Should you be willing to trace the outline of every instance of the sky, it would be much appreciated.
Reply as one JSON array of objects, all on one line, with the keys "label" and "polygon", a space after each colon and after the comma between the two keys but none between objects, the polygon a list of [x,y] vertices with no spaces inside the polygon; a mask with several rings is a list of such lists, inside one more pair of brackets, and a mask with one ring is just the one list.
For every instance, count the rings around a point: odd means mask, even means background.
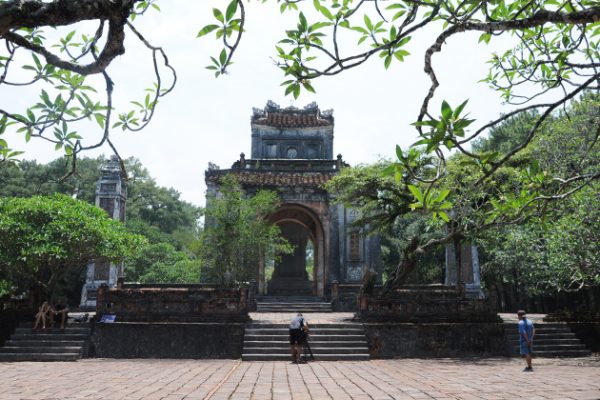
[{"label": "sky", "polygon": [[[300,108],[315,101],[322,110],[332,109],[335,120],[334,141],[334,154],[342,154],[344,160],[352,165],[374,162],[381,158],[392,158],[397,144],[404,148],[416,141],[416,132],[410,124],[416,120],[422,101],[429,87],[429,81],[423,70],[424,49],[433,41],[435,33],[428,31],[413,38],[408,48],[411,53],[404,63],[394,62],[387,71],[378,57],[357,68],[332,77],[321,78],[313,82],[317,94],[305,92],[296,100],[284,95],[283,74],[274,64],[275,45],[284,35],[285,29],[295,26],[296,15],[282,17],[274,0],[263,4],[257,1],[246,2],[246,31],[228,75],[215,78],[213,73],[205,68],[210,62],[209,56],[217,56],[221,48],[212,35],[197,40],[196,35],[205,24],[213,23],[212,7],[226,8],[226,1],[208,1],[171,0],[159,2],[161,13],[151,12],[133,22],[153,45],[163,47],[177,72],[178,80],[173,92],[161,99],[152,122],[142,132],[132,133],[115,129],[111,134],[121,157],[137,157],[161,186],[171,187],[180,192],[183,200],[202,206],[205,200],[204,172],[210,161],[226,169],[239,158],[240,153],[250,154],[250,119],[253,108],[263,108],[269,99],[283,107],[294,106]],[[438,105],[444,99],[454,106],[469,98],[469,115],[483,123],[508,110],[501,103],[498,95],[479,82],[486,74],[486,60],[496,47],[477,45],[478,36],[465,34],[447,43],[442,53],[433,57],[441,85],[433,102]],[[108,70],[115,84],[114,97],[118,111],[133,109],[129,101],[142,99],[145,95],[142,89],[152,85],[151,54],[128,32],[125,54],[113,61]],[[22,143],[20,136],[10,141],[11,147],[27,150],[23,158],[48,162],[62,155],[46,143]],[[23,89],[8,91],[3,87],[2,106],[26,107],[31,100]],[[81,134],[92,136],[100,134],[98,127],[91,124]],[[359,36],[352,36],[351,40],[343,43],[342,47],[352,51]],[[110,149],[106,147],[86,155],[110,154]]]}]

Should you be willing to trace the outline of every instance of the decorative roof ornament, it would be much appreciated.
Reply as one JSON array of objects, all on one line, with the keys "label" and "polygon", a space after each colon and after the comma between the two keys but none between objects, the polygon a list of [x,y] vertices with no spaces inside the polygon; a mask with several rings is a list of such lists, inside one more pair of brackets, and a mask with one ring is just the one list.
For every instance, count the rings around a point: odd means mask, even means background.
[{"label": "decorative roof ornament", "polygon": [[283,108],[273,101],[269,100],[264,109],[253,108],[253,115],[250,121],[255,124],[279,127],[307,127],[326,126],[333,125],[333,111],[331,109],[321,112],[316,102],[312,102],[301,109],[291,106]]}]

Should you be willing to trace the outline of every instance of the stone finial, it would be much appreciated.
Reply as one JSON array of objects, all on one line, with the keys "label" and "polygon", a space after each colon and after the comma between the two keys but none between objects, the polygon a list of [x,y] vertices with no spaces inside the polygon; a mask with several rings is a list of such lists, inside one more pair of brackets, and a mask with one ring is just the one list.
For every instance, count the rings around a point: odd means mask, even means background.
[{"label": "stone finial", "polygon": [[336,167],[339,171],[342,167],[343,163],[342,154],[338,154],[337,157]]}]

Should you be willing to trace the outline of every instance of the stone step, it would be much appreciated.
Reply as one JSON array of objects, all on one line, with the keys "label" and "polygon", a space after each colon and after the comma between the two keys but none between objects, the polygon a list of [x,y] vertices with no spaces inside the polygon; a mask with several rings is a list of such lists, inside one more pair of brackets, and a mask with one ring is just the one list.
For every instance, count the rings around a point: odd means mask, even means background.
[{"label": "stone step", "polygon": [[[0,348],[0,353],[39,353],[44,349],[39,346],[22,346],[5,346]],[[52,353],[56,353],[69,354],[71,353],[76,354],[80,354],[82,349],[81,346],[64,346],[62,347],[56,347],[52,348]]]},{"label": "stone step", "polygon": [[588,349],[582,350],[573,350],[551,351],[536,351],[534,347],[533,357],[538,357],[546,358],[555,357],[586,357],[591,355],[591,353]]},{"label": "stone step", "polygon": [[[309,338],[309,343],[316,360],[369,360],[369,351],[363,325],[356,323],[323,323],[311,325],[309,320],[310,333]],[[250,361],[290,360],[289,329],[287,323],[252,323],[246,327],[242,359]]]},{"label": "stone step", "polygon": [[[309,332],[311,336],[319,335],[346,334],[360,334],[364,333],[364,329],[360,328],[313,328],[311,327]],[[289,334],[289,328],[246,328],[246,334],[251,334],[258,335],[256,334],[278,335]]]},{"label": "stone step", "polygon": [[91,332],[90,324],[71,324],[64,329],[57,328],[45,330],[32,330],[33,323],[21,323],[15,332],[0,350],[0,361],[70,361],[80,359],[84,353],[84,349]]},{"label": "stone step", "polygon": [[86,340],[88,336],[83,334],[51,333],[16,333],[11,336],[11,340]]},{"label": "stone step", "polygon": [[[71,322],[73,323],[66,323],[65,325],[65,329],[70,328],[86,328],[90,329],[92,324],[88,323],[75,323]],[[34,322],[22,322],[19,324],[19,328],[33,328]],[[60,323],[55,323],[55,328],[57,325],[60,326]]]},{"label": "stone step", "polygon": [[[311,347],[323,347],[325,346],[350,348],[361,347],[367,347],[367,341],[317,341],[311,339],[309,343],[310,343]],[[283,341],[251,341],[247,340],[249,341],[244,341],[244,348],[269,347],[286,347],[289,352],[289,340]]]},{"label": "stone step", "polygon": [[[369,351],[367,346],[357,347],[318,347],[311,343],[311,349],[316,358],[317,355],[332,354],[368,354]],[[275,354],[279,354],[290,355],[290,347],[288,344],[287,346],[273,347],[250,347],[245,349],[256,354],[264,353]]]},{"label": "stone step", "polygon": [[[538,335],[537,331],[534,337],[534,341],[540,339],[538,340],[545,339],[568,339],[577,338],[577,337],[574,333],[570,332],[566,333],[539,333]],[[518,341],[519,339],[519,335],[517,334],[508,334],[507,337],[508,340]]]},{"label": "stone step", "polygon": [[8,362],[31,361],[74,361],[80,359],[81,357],[80,353],[74,354],[50,353],[0,353],[0,362]]},{"label": "stone step", "polygon": [[69,326],[64,329],[56,328],[44,330],[33,330],[32,328],[24,327],[19,327],[15,329],[15,333],[18,334],[36,333],[45,334],[51,333],[54,334],[76,334],[87,335],[91,332],[91,328],[87,327],[75,327]]},{"label": "stone step", "polygon": [[303,303],[326,302],[322,297],[312,296],[264,296],[256,298],[257,303]]},{"label": "stone step", "polygon": [[[365,340],[365,335],[363,334],[361,335],[329,335],[315,336],[311,335],[311,340],[328,341],[326,342],[337,341],[356,341]],[[262,340],[269,341],[289,341],[289,334],[284,335],[245,335],[245,340],[252,341]]]},{"label": "stone step", "polygon": [[278,304],[268,305],[257,304],[256,312],[283,312],[293,314],[296,312],[308,313],[313,312],[331,312],[332,310],[331,304],[297,305],[282,305]]},{"label": "stone step", "polygon": [[[356,328],[359,329],[363,329],[363,325],[358,323],[348,322],[350,323],[317,323],[313,324],[308,319],[308,324],[311,331],[321,329],[336,329],[347,328],[352,329]],[[247,327],[247,329],[289,329],[289,323],[250,323]]]},{"label": "stone step", "polygon": [[[570,329],[566,324],[553,323],[551,324],[537,324],[535,327],[536,331],[533,343],[533,353],[534,357],[580,357],[592,354]],[[509,354],[515,356],[519,355],[520,340],[516,329],[507,331],[506,338]],[[514,329],[506,327],[506,329]]]},{"label": "stone step", "polygon": [[[360,361],[369,360],[369,353],[363,354],[314,354],[315,358],[315,361],[348,361],[355,360]],[[276,354],[264,353],[260,354],[252,353],[242,353],[242,361],[289,361],[292,356],[289,354]],[[301,358],[303,359],[306,357],[302,356]]]},{"label": "stone step", "polygon": [[[549,345],[553,344],[562,345],[577,345],[582,343],[578,338],[562,339],[546,338],[548,339],[539,339],[536,337],[534,341],[534,344],[536,347],[540,345]],[[510,340],[510,344],[515,346],[519,346],[519,338],[514,340]]]},{"label": "stone step", "polygon": [[560,351],[567,350],[565,351],[578,350],[587,350],[584,344],[580,343],[578,344],[567,344],[569,345],[561,344],[543,344],[545,345],[534,344],[533,351],[534,349],[534,353],[542,351]]},{"label": "stone step", "polygon": [[5,346],[15,346],[17,345],[29,347],[64,347],[83,346],[86,342],[82,340],[18,340],[9,340],[5,342]]}]

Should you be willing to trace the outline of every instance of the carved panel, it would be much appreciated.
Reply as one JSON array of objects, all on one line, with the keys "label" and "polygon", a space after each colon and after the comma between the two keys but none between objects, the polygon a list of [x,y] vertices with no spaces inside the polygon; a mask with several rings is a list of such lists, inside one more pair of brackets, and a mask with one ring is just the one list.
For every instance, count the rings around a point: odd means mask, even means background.
[{"label": "carved panel", "polygon": [[355,230],[349,233],[349,259],[353,261],[356,261],[361,259],[360,250],[360,235],[359,231]]},{"label": "carved panel", "polygon": [[108,281],[109,277],[110,268],[110,264],[108,261],[104,260],[99,260],[95,262],[94,275],[94,280],[97,281]]}]

